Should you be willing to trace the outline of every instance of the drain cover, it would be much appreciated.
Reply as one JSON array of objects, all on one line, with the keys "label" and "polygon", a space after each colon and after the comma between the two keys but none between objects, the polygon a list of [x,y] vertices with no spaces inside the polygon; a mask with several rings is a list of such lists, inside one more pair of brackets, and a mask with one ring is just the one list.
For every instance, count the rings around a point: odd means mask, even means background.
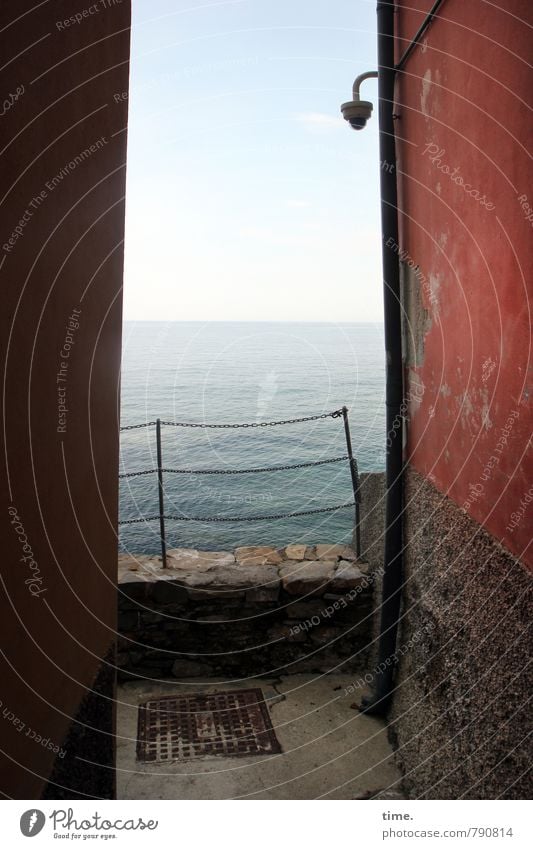
[{"label": "drain cover", "polygon": [[215,693],[168,696],[151,700],[139,705],[138,724],[137,757],[140,761],[151,762],[193,758],[204,755],[236,756],[280,753],[281,748],[273,730],[268,710],[260,688]]}]

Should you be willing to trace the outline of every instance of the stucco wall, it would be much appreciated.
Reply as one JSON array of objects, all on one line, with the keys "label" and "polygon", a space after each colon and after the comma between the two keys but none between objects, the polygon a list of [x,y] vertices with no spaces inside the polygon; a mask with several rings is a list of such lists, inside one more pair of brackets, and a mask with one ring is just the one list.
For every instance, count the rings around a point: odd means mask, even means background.
[{"label": "stucco wall", "polygon": [[[528,795],[528,762],[524,739],[531,726],[526,704],[531,689],[527,676],[528,619],[531,615],[531,527],[533,492],[531,488],[530,323],[526,269],[531,266],[531,226],[526,207],[532,172],[527,146],[531,125],[525,103],[530,102],[532,77],[527,65],[529,33],[521,19],[532,22],[532,5],[524,0],[492,5],[446,0],[397,79],[397,117],[400,244],[392,247],[401,257],[406,401],[408,405],[405,518],[405,587],[399,646],[412,646],[401,656],[392,713],[394,738],[407,789],[414,798],[520,798]],[[396,14],[398,59],[432,3],[401,3]]]},{"label": "stucco wall", "polygon": [[[2,277],[2,350],[5,429],[1,454],[3,577],[1,612],[4,655],[0,661],[2,713],[0,717],[0,788],[6,796],[35,799],[42,791],[60,746],[68,748],[65,758],[74,759],[76,742],[69,729],[115,640],[116,602],[116,541],[118,446],[117,398],[120,356],[127,103],[112,96],[128,88],[130,3],[126,0],[73,20],[71,2],[35,3],[26,1],[3,4],[0,13],[0,38],[5,65],[2,74],[2,231],[0,241],[0,273]],[[92,793],[89,775],[85,792]]]},{"label": "stucco wall", "polygon": [[[396,112],[401,220],[400,254],[402,258],[406,323],[406,393],[410,393],[408,458],[411,464],[531,567],[533,556],[530,544],[532,516],[530,417],[531,372],[529,287],[527,276],[533,257],[533,222],[532,167],[529,152],[532,76],[528,61],[533,10],[528,0],[495,4],[446,0],[398,78]],[[401,55],[430,6],[429,2],[399,3],[397,56]]]}]

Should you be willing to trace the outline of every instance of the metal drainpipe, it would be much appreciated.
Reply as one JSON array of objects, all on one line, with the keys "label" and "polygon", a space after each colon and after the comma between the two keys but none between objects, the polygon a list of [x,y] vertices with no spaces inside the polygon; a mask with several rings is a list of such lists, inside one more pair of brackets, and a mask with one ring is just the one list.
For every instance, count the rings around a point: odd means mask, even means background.
[{"label": "metal drainpipe", "polygon": [[402,334],[401,318],[396,161],[393,109],[395,76],[394,53],[394,2],[377,2],[379,129],[383,283],[384,291],[384,325],[386,360],[386,431],[387,435],[385,528],[382,601],[378,661],[384,671],[376,675],[373,693],[361,702],[361,712],[384,715],[390,706],[394,682],[394,666],[403,579],[403,422],[401,411],[403,396]]}]

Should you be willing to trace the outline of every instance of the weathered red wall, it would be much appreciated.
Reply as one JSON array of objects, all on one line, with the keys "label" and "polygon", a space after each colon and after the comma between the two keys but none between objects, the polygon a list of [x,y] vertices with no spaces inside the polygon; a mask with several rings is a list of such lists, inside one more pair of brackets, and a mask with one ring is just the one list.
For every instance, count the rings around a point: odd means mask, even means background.
[{"label": "weathered red wall", "polygon": [[[0,39],[4,64],[0,89],[2,102],[0,272],[2,279],[2,324],[1,341],[4,417],[1,482],[3,579],[0,618],[2,630],[0,744],[0,787],[3,794],[17,798],[36,798],[47,780],[55,755],[46,743],[61,745],[80,703],[115,639],[118,439],[118,396],[120,353],[127,111],[124,101],[115,102],[113,94],[128,89],[130,3],[126,0],[103,6],[67,26],[58,24],[79,10],[70,2],[38,3],[24,1],[1,4]],[[94,148],[71,168],[76,156],[94,144]],[[62,398],[69,411],[60,419]],[[63,177],[53,186],[49,181],[63,171]],[[66,338],[70,317],[73,341]],[[65,381],[56,379],[63,368]]]},{"label": "weathered red wall", "polygon": [[[530,543],[533,513],[530,396],[532,388],[530,338],[530,288],[527,282],[532,260],[533,176],[530,153],[533,79],[530,67],[533,7],[529,0],[509,0],[488,6],[480,1],[445,0],[434,21],[398,76],[396,105],[403,270],[421,289],[421,309],[410,307],[407,328],[414,354],[406,370],[410,420],[407,453],[408,461],[528,565],[533,565]],[[397,12],[398,59],[433,3],[400,0]]]}]

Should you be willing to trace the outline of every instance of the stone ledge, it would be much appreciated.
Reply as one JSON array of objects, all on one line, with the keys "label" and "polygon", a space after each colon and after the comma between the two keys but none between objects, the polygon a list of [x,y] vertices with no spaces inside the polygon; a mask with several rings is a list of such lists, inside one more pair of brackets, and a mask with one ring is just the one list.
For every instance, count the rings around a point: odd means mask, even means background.
[{"label": "stone ledge", "polygon": [[185,602],[189,599],[199,601],[203,600],[241,598],[254,603],[270,603],[278,601],[280,590],[291,596],[319,596],[329,593],[345,593],[365,586],[365,577],[368,573],[368,564],[360,560],[350,546],[335,544],[321,544],[314,546],[291,544],[282,549],[266,546],[236,548],[235,552],[206,552],[193,549],[170,549],[167,554],[167,568],[163,569],[161,557],[144,555],[118,555],[118,585],[123,594],[133,599],[151,597],[160,604]]}]

